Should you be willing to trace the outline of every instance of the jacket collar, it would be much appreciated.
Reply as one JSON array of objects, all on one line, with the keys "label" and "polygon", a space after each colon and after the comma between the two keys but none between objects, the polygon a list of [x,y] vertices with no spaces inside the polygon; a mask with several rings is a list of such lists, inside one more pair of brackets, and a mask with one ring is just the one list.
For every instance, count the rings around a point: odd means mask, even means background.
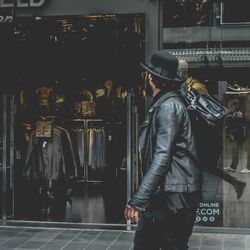
[{"label": "jacket collar", "polygon": [[163,102],[169,98],[174,96],[178,96],[178,94],[176,90],[172,91],[171,91],[164,94],[155,102],[149,110],[149,112],[151,112],[156,108],[160,106],[162,102]]}]

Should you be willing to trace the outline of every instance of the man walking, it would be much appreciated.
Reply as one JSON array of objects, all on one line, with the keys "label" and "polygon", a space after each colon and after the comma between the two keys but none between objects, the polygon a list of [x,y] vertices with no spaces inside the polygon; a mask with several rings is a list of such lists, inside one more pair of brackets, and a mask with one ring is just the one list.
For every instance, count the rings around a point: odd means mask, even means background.
[{"label": "man walking", "polygon": [[191,124],[188,112],[179,95],[178,90],[183,81],[177,75],[178,65],[178,61],[176,57],[164,51],[157,51],[152,55],[150,63],[146,65],[141,64],[145,71],[144,76],[147,83],[146,89],[152,93],[153,99],[147,118],[142,127],[139,143],[141,156],[143,179],[138,189],[126,206],[124,213],[126,219],[138,223],[134,239],[134,250],[188,250],[188,241],[192,231],[196,215],[196,209],[199,205],[201,198],[202,174],[201,166],[199,165],[194,138],[191,128]]}]

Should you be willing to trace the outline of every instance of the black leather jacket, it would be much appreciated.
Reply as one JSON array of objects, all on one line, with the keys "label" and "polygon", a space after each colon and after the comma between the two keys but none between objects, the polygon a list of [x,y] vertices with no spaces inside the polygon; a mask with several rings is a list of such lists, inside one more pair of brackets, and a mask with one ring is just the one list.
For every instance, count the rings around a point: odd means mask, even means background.
[{"label": "black leather jacket", "polygon": [[77,176],[77,167],[75,157],[74,155],[72,142],[69,133],[63,128],[54,126],[52,132],[52,136],[48,139],[36,137],[35,131],[32,132],[31,138],[27,146],[27,152],[24,166],[23,171],[23,176],[28,180],[38,180],[36,179],[55,180],[64,179],[68,180],[73,178]]},{"label": "black leather jacket", "polygon": [[137,191],[129,202],[132,207],[139,211],[144,211],[148,205],[152,196],[156,191],[165,192],[186,192],[190,193],[196,191],[201,190],[202,180],[202,170],[199,163],[193,135],[191,129],[191,124],[188,112],[177,92],[171,91],[162,96],[150,109],[147,119],[143,125],[143,129],[140,136],[139,145],[141,153],[143,179]]}]

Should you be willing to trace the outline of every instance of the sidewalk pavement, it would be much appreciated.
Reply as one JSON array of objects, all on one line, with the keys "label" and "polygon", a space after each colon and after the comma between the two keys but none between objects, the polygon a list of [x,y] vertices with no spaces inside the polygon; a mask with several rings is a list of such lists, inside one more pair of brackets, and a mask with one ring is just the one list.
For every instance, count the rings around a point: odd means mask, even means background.
[{"label": "sidewalk pavement", "polygon": [[[48,250],[77,250],[81,249],[96,250],[126,250],[133,249],[132,240],[133,242],[134,231],[104,230],[70,229],[38,228],[4,226],[0,226],[0,250],[9,250],[13,249],[18,250],[31,250],[35,249]],[[250,235],[228,234],[195,233],[194,233],[193,234],[190,239],[189,246],[190,246],[189,250],[250,250]]]}]

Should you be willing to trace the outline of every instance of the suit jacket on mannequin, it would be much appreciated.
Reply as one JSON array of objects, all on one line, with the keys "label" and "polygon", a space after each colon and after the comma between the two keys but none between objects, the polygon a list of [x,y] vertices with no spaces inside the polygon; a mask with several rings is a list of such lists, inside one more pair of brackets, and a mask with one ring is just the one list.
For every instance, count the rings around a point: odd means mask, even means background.
[{"label": "suit jacket on mannequin", "polygon": [[29,142],[28,141],[27,152],[23,172],[23,176],[30,180],[42,179],[51,180],[56,180],[64,178],[69,179],[76,177],[77,173],[77,168],[74,154],[70,139],[68,135],[62,129],[54,127],[51,138],[40,138],[35,136],[35,131],[32,132],[31,138]]}]

